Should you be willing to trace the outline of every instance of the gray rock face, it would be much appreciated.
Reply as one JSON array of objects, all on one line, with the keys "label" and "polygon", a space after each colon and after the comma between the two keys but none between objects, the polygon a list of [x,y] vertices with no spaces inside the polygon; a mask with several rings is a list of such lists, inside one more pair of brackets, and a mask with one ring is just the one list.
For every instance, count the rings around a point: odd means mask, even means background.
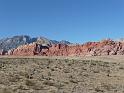
[{"label": "gray rock face", "polygon": [[28,36],[13,36],[15,37],[2,39],[0,41],[0,49],[8,50],[14,48],[18,47],[19,45],[23,45],[29,43],[30,43],[31,38]]},{"label": "gray rock face", "polygon": [[48,39],[43,37],[33,38],[29,36],[25,35],[21,35],[19,36],[15,36],[8,38],[0,39],[0,50],[4,50],[7,51],[11,49],[16,48],[21,45],[29,44],[35,42],[36,42],[49,45],[61,43],[68,44],[72,44],[70,42],[66,41],[60,42],[62,41],[58,42],[60,41],[50,40]]},{"label": "gray rock face", "polygon": [[58,41],[54,40],[50,40],[51,43],[54,44],[65,44],[69,45],[73,43],[70,42],[65,40]]}]

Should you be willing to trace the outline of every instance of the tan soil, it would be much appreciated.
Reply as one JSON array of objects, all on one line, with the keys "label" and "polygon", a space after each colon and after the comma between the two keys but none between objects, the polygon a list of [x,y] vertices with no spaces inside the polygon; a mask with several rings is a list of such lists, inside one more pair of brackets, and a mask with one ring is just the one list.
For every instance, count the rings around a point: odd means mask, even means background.
[{"label": "tan soil", "polygon": [[4,56],[0,57],[0,93],[124,93],[124,56],[109,56],[89,57],[41,57],[37,56],[27,57],[13,57]]}]

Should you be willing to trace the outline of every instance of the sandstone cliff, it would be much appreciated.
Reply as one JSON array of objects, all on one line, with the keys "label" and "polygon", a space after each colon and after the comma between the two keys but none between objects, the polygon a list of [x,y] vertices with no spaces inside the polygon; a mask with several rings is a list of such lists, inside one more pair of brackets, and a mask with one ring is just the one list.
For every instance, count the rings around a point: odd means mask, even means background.
[{"label": "sandstone cliff", "polygon": [[80,45],[74,45],[58,44],[54,44],[51,46],[45,46],[34,43],[21,46],[20,46],[17,48],[11,51],[10,55],[27,56],[35,55],[48,56],[93,56],[110,55],[124,55],[124,44],[123,42],[115,41],[108,39],[109,40],[105,40],[98,42],[88,42],[84,44]]}]

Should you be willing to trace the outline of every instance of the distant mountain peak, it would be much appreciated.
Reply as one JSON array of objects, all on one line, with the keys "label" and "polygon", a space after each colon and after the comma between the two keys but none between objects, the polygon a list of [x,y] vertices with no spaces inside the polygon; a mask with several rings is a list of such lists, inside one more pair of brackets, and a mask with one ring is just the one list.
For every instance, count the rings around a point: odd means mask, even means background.
[{"label": "distant mountain peak", "polygon": [[40,37],[36,37],[35,39],[35,37],[31,37],[27,35],[16,35],[16,36],[4,38],[5,39],[0,39],[0,51],[2,49],[7,50],[11,49],[16,48],[21,45],[29,44],[35,42],[39,43],[40,44],[47,44],[51,46],[53,44],[60,44],[58,43],[65,44],[72,44],[70,42],[63,40],[61,41],[51,40],[41,36]]}]

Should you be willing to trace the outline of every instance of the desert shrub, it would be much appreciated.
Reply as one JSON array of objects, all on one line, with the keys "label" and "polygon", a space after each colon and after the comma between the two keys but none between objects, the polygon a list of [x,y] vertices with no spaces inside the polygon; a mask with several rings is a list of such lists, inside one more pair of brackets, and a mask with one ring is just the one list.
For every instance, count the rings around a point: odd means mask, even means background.
[{"label": "desert shrub", "polygon": [[27,79],[25,82],[26,85],[29,86],[34,86],[35,84],[36,83],[32,80]]},{"label": "desert shrub", "polygon": [[101,93],[99,92],[103,92],[105,91],[100,88],[100,87],[96,87],[95,90],[96,92]]},{"label": "desert shrub", "polygon": [[48,80],[47,80],[43,82],[44,85],[53,86],[56,84]]}]

